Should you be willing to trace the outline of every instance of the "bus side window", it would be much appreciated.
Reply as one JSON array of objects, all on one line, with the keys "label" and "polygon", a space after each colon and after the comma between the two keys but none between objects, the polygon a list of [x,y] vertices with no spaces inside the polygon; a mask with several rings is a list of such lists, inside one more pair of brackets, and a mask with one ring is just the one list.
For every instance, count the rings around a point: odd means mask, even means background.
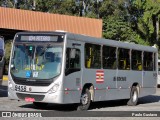
[{"label": "bus side window", "polygon": [[128,49],[119,48],[118,51],[118,69],[126,70],[130,70],[130,50]]},{"label": "bus side window", "polygon": [[117,68],[116,59],[116,47],[104,46],[103,47],[103,68],[106,69],[116,69]]},{"label": "bus side window", "polygon": [[142,52],[140,51],[134,50],[133,49],[131,53],[132,57],[131,55],[132,66],[132,70],[142,70]]},{"label": "bus side window", "polygon": [[85,67],[88,68],[94,68],[98,69],[99,68],[100,70],[101,66],[101,46],[99,45],[86,43],[85,46]]},{"label": "bus side window", "polygon": [[151,52],[144,52],[143,57],[143,69],[146,71],[153,71],[153,53]]},{"label": "bus side window", "polygon": [[80,71],[81,64],[79,63],[81,63],[80,58],[80,50],[78,49],[76,49],[75,53],[75,57],[73,58],[72,59],[70,55],[71,53],[71,48],[67,48],[66,55],[66,66],[65,75],[67,75],[77,71]]},{"label": "bus side window", "polygon": [[87,68],[90,68],[91,66],[91,61],[93,52],[92,54],[92,48],[89,48],[89,54],[90,55],[86,56],[86,64]]},{"label": "bus side window", "polygon": [[156,60],[157,56],[155,52],[153,55],[153,57],[154,69],[155,72],[156,70],[156,66],[157,62],[156,64],[157,61]]}]

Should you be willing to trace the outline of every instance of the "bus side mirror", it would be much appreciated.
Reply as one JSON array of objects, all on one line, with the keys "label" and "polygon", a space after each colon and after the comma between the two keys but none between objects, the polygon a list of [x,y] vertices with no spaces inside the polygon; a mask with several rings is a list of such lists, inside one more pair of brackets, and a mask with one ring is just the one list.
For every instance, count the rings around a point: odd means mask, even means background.
[{"label": "bus side mirror", "polygon": [[1,54],[0,57],[0,62],[2,60],[3,56]]},{"label": "bus side mirror", "polygon": [[4,55],[4,52],[1,48],[0,50],[0,61],[1,61]]},{"label": "bus side mirror", "polygon": [[73,58],[74,60],[76,53],[76,49],[72,48],[70,52],[70,58]]}]

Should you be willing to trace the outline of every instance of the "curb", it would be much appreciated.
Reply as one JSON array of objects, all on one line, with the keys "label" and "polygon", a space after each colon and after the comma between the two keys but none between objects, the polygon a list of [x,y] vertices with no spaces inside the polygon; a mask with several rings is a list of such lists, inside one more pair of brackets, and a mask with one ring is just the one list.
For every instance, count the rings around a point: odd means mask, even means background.
[{"label": "curb", "polygon": [[6,81],[8,80],[8,76],[7,75],[3,75],[3,80]]}]

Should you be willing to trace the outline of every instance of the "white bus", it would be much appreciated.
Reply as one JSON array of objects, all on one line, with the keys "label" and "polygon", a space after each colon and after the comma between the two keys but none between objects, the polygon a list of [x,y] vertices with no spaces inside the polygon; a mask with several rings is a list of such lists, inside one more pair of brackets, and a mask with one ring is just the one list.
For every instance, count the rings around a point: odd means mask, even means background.
[{"label": "white bus", "polygon": [[3,77],[4,63],[5,60],[4,59],[5,53],[5,49],[4,45],[5,47],[4,43],[4,39],[1,35],[0,37],[0,86],[2,83]]},{"label": "white bus", "polygon": [[8,95],[9,99],[24,100],[28,102],[33,102],[34,105],[40,107],[45,106],[49,103],[65,104],[78,103],[77,110],[87,110],[89,107],[91,102],[121,99],[129,99],[127,105],[136,105],[139,97],[140,97],[156,93],[157,81],[157,49],[152,47],[144,46],[135,44],[125,43],[118,41],[97,38],[65,32],[22,32],[16,34],[14,40],[11,53],[8,77],[9,78],[8,85]]}]

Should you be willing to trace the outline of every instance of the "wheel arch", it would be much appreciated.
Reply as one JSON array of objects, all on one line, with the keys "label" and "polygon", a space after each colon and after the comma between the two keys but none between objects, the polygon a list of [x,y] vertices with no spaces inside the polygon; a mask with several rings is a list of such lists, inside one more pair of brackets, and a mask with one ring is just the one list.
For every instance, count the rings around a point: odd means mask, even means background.
[{"label": "wheel arch", "polygon": [[140,86],[138,82],[134,82],[136,83],[133,83],[131,88],[131,90],[134,85],[137,89],[138,91],[138,94],[140,94]]},{"label": "wheel arch", "polygon": [[94,85],[91,83],[85,83],[82,90],[82,94],[84,92],[86,88],[88,89],[91,94],[91,100],[94,101]]}]

